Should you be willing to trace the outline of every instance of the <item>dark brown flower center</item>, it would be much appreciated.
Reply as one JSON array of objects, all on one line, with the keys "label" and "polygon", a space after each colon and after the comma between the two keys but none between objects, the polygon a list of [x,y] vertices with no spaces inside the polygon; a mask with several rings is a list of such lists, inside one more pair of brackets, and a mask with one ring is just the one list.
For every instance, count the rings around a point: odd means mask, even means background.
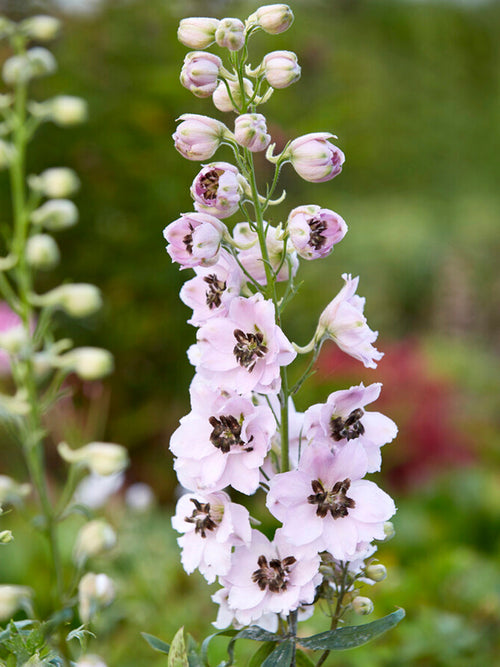
[{"label": "dark brown flower center", "polygon": [[312,489],[314,493],[308,497],[308,503],[317,505],[316,515],[322,518],[326,517],[329,512],[334,520],[348,515],[348,510],[355,507],[355,501],[346,495],[351,483],[351,479],[347,478],[338,482],[332,487],[331,491],[327,491],[319,480],[313,480],[311,483]]},{"label": "dark brown flower center", "polygon": [[263,343],[264,338],[262,333],[245,333],[237,328],[233,333],[237,343],[233,349],[233,353],[241,366],[248,369],[250,373],[254,368],[258,359],[263,357],[269,350]]},{"label": "dark brown flower center", "polygon": [[268,588],[271,593],[279,593],[286,590],[289,578],[291,566],[296,562],[296,558],[292,556],[287,557],[281,560],[277,559],[272,559],[268,562],[264,555],[260,555],[258,561],[259,569],[255,570],[252,575],[252,581],[258,585],[261,590]]},{"label": "dark brown flower center", "polygon": [[350,440],[355,439],[364,434],[365,430],[363,425],[360,420],[364,413],[362,409],[359,408],[352,411],[345,420],[340,417],[332,417],[331,422],[331,436],[336,442],[345,439]]},{"label": "dark brown flower center", "polygon": [[216,274],[210,274],[202,279],[207,283],[208,287],[206,294],[206,302],[210,310],[211,309],[221,306],[221,294],[225,291],[226,287],[226,282],[219,280]]},{"label": "dark brown flower center", "polygon": [[221,415],[218,419],[214,416],[209,417],[209,423],[214,428],[209,438],[212,444],[224,453],[228,453],[234,446],[242,447],[244,451],[248,452],[253,451],[253,447],[249,445],[253,439],[252,435],[246,444],[241,437],[241,423],[232,415]]},{"label": "dark brown flower center", "polygon": [[190,233],[186,234],[183,239],[183,242],[189,254],[192,254],[193,248],[193,236],[194,228],[192,224],[188,223],[189,225]]},{"label": "dark brown flower center", "polygon": [[313,249],[318,250],[325,244],[326,238],[321,234],[327,229],[327,224],[323,220],[316,218],[311,218],[308,222],[310,229],[310,233],[309,244]]},{"label": "dark brown flower center", "polygon": [[202,196],[206,201],[212,202],[216,199],[219,185],[219,178],[225,171],[218,169],[213,169],[209,171],[200,179],[199,184],[201,188],[202,192]]},{"label": "dark brown flower center", "polygon": [[201,503],[194,498],[190,498],[191,502],[196,506],[191,516],[185,518],[186,522],[195,524],[195,533],[200,533],[202,538],[206,538],[206,531],[213,531],[217,526],[216,522],[213,519],[210,514],[210,503]]}]

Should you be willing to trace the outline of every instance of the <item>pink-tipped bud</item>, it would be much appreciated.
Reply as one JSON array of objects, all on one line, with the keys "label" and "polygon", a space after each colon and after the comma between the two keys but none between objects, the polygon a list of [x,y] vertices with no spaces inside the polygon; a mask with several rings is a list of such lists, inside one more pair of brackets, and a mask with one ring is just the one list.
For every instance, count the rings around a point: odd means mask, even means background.
[{"label": "pink-tipped bud", "polygon": [[293,209],[289,215],[287,224],[290,239],[299,256],[307,260],[325,257],[332,251],[334,245],[343,239],[347,231],[347,226],[344,220],[334,211],[327,209],[323,209],[316,205],[305,205]]},{"label": "pink-tipped bud", "polygon": [[214,162],[203,167],[192,183],[190,191],[195,203],[196,211],[208,213],[218,218],[225,218],[235,213],[238,209],[242,193],[242,184],[243,178],[235,166],[225,162]]},{"label": "pink-tipped bud", "polygon": [[163,234],[168,243],[167,250],[172,260],[180,264],[182,268],[201,266],[210,266],[216,263],[219,256],[221,241],[227,228],[217,217],[208,214],[196,212],[196,213],[183,214],[180,218],[169,224],[164,230]]},{"label": "pink-tipped bud", "polygon": [[263,64],[266,79],[271,86],[276,89],[281,89],[287,87],[298,80],[301,74],[301,67],[299,66],[296,54],[290,51],[281,50],[283,51],[275,51],[268,54],[264,57]]},{"label": "pink-tipped bud", "polygon": [[[233,106],[233,100],[238,107],[242,107],[242,97],[240,88],[238,82],[228,81],[229,87],[231,93],[232,101],[229,95],[225,82],[221,81],[214,92],[212,97],[214,105],[217,109],[224,112],[237,111],[234,105]],[[244,77],[243,81],[246,98],[251,98],[253,95],[253,86],[250,80]]]},{"label": "pink-tipped bud", "polygon": [[338,175],[342,170],[342,166],[345,160],[344,153],[336,146],[327,140],[335,135],[329,133],[319,132],[304,135],[292,141],[283,156],[290,161],[295,170],[304,180],[317,183],[327,181]]},{"label": "pink-tipped bud", "polygon": [[187,47],[195,49],[202,49],[206,48],[215,42],[215,33],[219,23],[218,19],[202,17],[191,17],[181,20],[180,22],[177,34],[178,40]]},{"label": "pink-tipped bud", "polygon": [[231,134],[223,123],[207,116],[196,114],[184,114],[178,119],[183,121],[177,128],[176,132],[172,135],[175,143],[175,148],[186,158],[190,160],[204,160],[212,157],[223,140],[223,139]]},{"label": "pink-tipped bud", "polygon": [[293,22],[294,18],[293,12],[287,4],[272,4],[260,7],[249,17],[248,21],[257,25],[269,34],[278,34],[287,30]]},{"label": "pink-tipped bud", "polygon": [[217,87],[219,72],[222,66],[222,62],[220,58],[213,54],[200,51],[196,51],[186,54],[180,76],[181,84],[196,96],[202,98],[211,96]]},{"label": "pink-tipped bud", "polygon": [[234,51],[240,50],[243,46],[245,42],[245,26],[238,18],[225,18],[220,21],[215,34],[215,39],[218,46]]},{"label": "pink-tipped bud", "polygon": [[267,132],[266,119],[262,114],[244,114],[236,118],[234,135],[238,144],[249,149],[250,151],[255,152],[265,150],[271,141],[271,137]]}]

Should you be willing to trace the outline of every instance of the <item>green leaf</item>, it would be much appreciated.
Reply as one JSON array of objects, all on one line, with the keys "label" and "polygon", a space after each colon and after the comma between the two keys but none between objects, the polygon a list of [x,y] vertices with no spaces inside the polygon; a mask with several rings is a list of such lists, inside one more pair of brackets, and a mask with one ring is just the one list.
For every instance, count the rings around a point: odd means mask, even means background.
[{"label": "green leaf", "polygon": [[145,640],[153,649],[162,653],[168,654],[170,649],[169,644],[158,638],[150,634],[145,632],[141,632],[142,636]]},{"label": "green leaf", "polygon": [[296,667],[314,667],[314,663],[304,652],[299,649],[296,653]]},{"label": "green leaf", "polygon": [[403,608],[398,610],[380,619],[364,625],[348,627],[322,633],[305,638],[299,638],[300,644],[306,648],[317,650],[343,650],[358,647],[374,639],[395,626],[404,618],[405,614]]},{"label": "green leaf", "polygon": [[189,667],[189,664],[184,636],[184,629],[182,626],[176,633],[172,642],[168,656],[168,667]]},{"label": "green leaf", "polygon": [[275,646],[275,642],[266,642],[261,645],[257,651],[252,657],[249,663],[249,667],[261,667],[264,661],[269,655],[273,650]]},{"label": "green leaf", "polygon": [[204,663],[200,655],[198,644],[189,633],[187,636],[187,655],[188,659],[189,667],[204,667]]},{"label": "green leaf", "polygon": [[249,639],[254,641],[269,642],[274,642],[281,641],[282,637],[281,636],[267,631],[257,626],[250,626],[236,633],[228,645],[227,650],[229,657],[229,661],[225,664],[229,666],[233,664],[234,654],[234,648],[236,640],[241,639]]},{"label": "green leaf", "polygon": [[290,667],[291,662],[294,650],[294,639],[289,639],[277,646],[262,664],[262,667]]}]

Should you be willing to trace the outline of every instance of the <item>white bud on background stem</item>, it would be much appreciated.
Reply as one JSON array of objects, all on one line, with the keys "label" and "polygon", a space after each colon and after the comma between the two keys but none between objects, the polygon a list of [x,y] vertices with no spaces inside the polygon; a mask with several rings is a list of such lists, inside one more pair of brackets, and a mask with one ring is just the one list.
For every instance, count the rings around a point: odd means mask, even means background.
[{"label": "white bud on background stem", "polygon": [[80,564],[84,562],[88,559],[102,554],[108,551],[114,547],[117,540],[115,531],[107,522],[101,519],[91,520],[81,528],[76,540],[73,557],[75,563]]},{"label": "white bud on background stem", "polygon": [[[83,623],[88,623],[95,614],[101,609],[111,604],[115,597],[115,587],[112,579],[105,574],[97,574],[90,572],[82,577],[78,586],[79,614]],[[88,663],[98,665],[101,663]]]},{"label": "white bud on background stem", "polygon": [[94,442],[88,444],[73,451],[66,443],[63,442],[58,445],[58,451],[60,455],[66,462],[73,463],[80,463],[88,467],[92,472],[102,476],[109,476],[123,471],[127,466],[129,461],[127,451],[123,446],[114,443]]},{"label": "white bud on background stem", "polygon": [[33,224],[41,226],[50,231],[57,231],[71,227],[77,223],[79,215],[77,207],[71,200],[65,199],[53,199],[46,202],[31,213],[30,219]]},{"label": "white bud on background stem", "polygon": [[31,267],[41,270],[48,270],[53,268],[60,262],[60,252],[56,242],[52,237],[47,234],[35,234],[27,240],[26,247],[26,260]]},{"label": "white bud on background stem", "polygon": [[57,36],[61,28],[61,21],[54,17],[46,15],[35,15],[24,20],[19,24],[20,30],[31,39],[42,42],[51,41]]}]

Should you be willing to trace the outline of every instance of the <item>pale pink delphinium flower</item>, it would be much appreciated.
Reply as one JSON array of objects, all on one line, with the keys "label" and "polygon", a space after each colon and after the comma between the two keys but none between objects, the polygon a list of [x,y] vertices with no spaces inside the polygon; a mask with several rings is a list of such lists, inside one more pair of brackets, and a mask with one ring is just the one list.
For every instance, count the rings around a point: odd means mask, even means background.
[{"label": "pale pink delphinium flower", "polygon": [[309,441],[329,447],[335,452],[351,441],[355,441],[358,447],[363,448],[367,458],[368,467],[367,472],[379,471],[381,466],[381,447],[394,439],[397,434],[397,426],[391,419],[378,412],[365,411],[365,406],[378,398],[382,387],[381,383],[374,383],[366,387],[362,383],[347,390],[336,391],[329,395],[326,403],[318,404],[309,407],[305,414],[303,436],[305,442]]},{"label": "pale pink delphinium flower", "polygon": [[270,446],[270,442],[276,428],[276,423],[270,408],[265,405],[256,406],[251,399],[208,385],[195,376],[191,387],[192,411],[180,420],[180,425],[170,439],[170,449],[177,458],[174,466],[181,484],[187,489],[220,490],[229,485],[242,493],[251,494],[257,490],[260,479],[260,470]]},{"label": "pale pink delphinium flower", "polygon": [[363,313],[365,302],[365,298],[358,296],[356,292],[358,285],[359,277],[354,278],[349,274],[343,274],[344,286],[334,299],[330,303],[321,314],[315,336],[315,340],[318,344],[322,339],[331,338],[343,351],[362,362],[366,368],[376,368],[378,362],[384,355],[371,344],[377,339],[378,333],[371,330]]},{"label": "pale pink delphinium flower", "polygon": [[219,592],[216,601],[221,601],[225,606],[225,613],[217,621],[217,627],[226,621],[231,622],[230,614],[240,625],[249,625],[259,621],[269,613],[286,615],[306,604],[311,604],[314,599],[316,586],[320,583],[319,565],[320,561],[319,556],[306,549],[291,545],[280,529],[276,533],[272,543],[259,531],[253,530],[251,545],[236,548],[232,556],[232,566],[227,575],[220,577],[224,592]]},{"label": "pale pink delphinium flower", "polygon": [[[243,248],[238,253],[238,258],[244,268],[260,285],[265,285],[267,280],[264,261],[262,255],[257,233],[253,230],[247,222],[239,223],[234,227],[233,234],[234,241]],[[266,234],[266,245],[271,267],[274,272],[278,271],[276,278],[277,282],[289,280],[290,274],[295,277],[299,264],[296,254],[291,247],[287,248],[287,256],[283,262],[282,258],[283,254],[285,233],[280,227],[268,226]]]},{"label": "pale pink delphinium flower", "polygon": [[296,54],[290,51],[282,50],[271,52],[265,55],[262,65],[265,77],[271,87],[277,89],[282,89],[296,82],[301,77],[301,69]]},{"label": "pale pink delphinium flower", "polygon": [[305,205],[294,208],[290,213],[286,224],[292,245],[303,259],[310,260],[325,257],[333,250],[333,246],[343,239],[347,231],[347,226],[345,222],[338,214],[331,210],[322,208],[316,205]]},{"label": "pale pink delphinium flower", "polygon": [[184,62],[181,72],[180,77],[181,84],[196,96],[202,98],[211,96],[218,84],[219,71],[222,66],[222,60],[214,54],[202,51],[189,52],[185,57]]},{"label": "pale pink delphinium flower", "polygon": [[317,183],[328,181],[340,174],[345,158],[344,153],[327,139],[334,138],[333,134],[325,132],[316,132],[304,135],[292,141],[286,150],[284,155],[291,163],[298,175],[307,181]]},{"label": "pale pink delphinium flower", "polygon": [[227,230],[226,226],[216,217],[206,213],[194,212],[195,213],[182,214],[180,218],[171,223],[164,229],[163,234],[168,243],[167,251],[173,261],[179,263],[182,268],[191,268],[197,266],[211,266],[217,262],[221,246],[222,239]]},{"label": "pale pink delphinium flower", "polygon": [[257,294],[249,298],[239,297],[232,300],[226,317],[212,318],[200,328],[197,334],[197,342],[188,349],[188,357],[201,377],[212,383],[243,394],[247,394],[253,391],[264,394],[277,393],[281,385],[280,367],[290,364],[296,356],[296,351],[275,322],[275,311],[273,303]]},{"label": "pale pink delphinium flower", "polygon": [[181,122],[172,136],[174,140],[175,147],[184,158],[191,160],[206,160],[212,157],[225,138],[233,136],[225,125],[221,122],[207,116],[196,114],[183,114],[178,118]]},{"label": "pale pink delphinium flower", "polygon": [[190,189],[194,202],[195,209],[200,212],[204,212],[219,218],[226,218],[235,213],[238,209],[242,193],[242,184],[244,180],[235,166],[225,162],[214,162],[204,166],[194,180]]},{"label": "pale pink delphinium flower", "polygon": [[204,49],[215,43],[215,35],[217,28],[220,23],[218,19],[203,17],[190,17],[181,20],[178,28],[177,37],[180,42],[189,48],[200,49]]},{"label": "pale pink delphinium flower", "polygon": [[209,583],[214,582],[217,576],[227,574],[231,565],[232,547],[250,543],[251,531],[248,509],[232,502],[225,492],[220,491],[208,494],[188,493],[182,496],[177,503],[176,514],[172,518],[172,525],[175,530],[183,534],[177,541],[182,550],[181,563],[189,575],[197,568]]},{"label": "pale pink delphinium flower", "polygon": [[193,315],[187,322],[198,327],[213,317],[222,317],[227,314],[229,305],[232,300],[240,295],[241,288],[245,281],[244,274],[233,257],[225,249],[221,249],[217,263],[209,267],[194,267],[196,276],[185,282],[180,292],[180,298],[188,306],[193,309]]},{"label": "pale pink delphinium flower", "polygon": [[384,524],[396,511],[393,500],[373,482],[362,479],[367,470],[367,460],[365,452],[351,441],[334,455],[324,446],[311,444],[304,450],[297,470],[278,474],[270,482],[270,489],[267,499],[267,505],[272,514],[283,523],[283,532],[290,541],[298,545],[308,545],[315,551],[327,551],[336,559],[345,560],[355,552],[358,544],[384,538]]}]

